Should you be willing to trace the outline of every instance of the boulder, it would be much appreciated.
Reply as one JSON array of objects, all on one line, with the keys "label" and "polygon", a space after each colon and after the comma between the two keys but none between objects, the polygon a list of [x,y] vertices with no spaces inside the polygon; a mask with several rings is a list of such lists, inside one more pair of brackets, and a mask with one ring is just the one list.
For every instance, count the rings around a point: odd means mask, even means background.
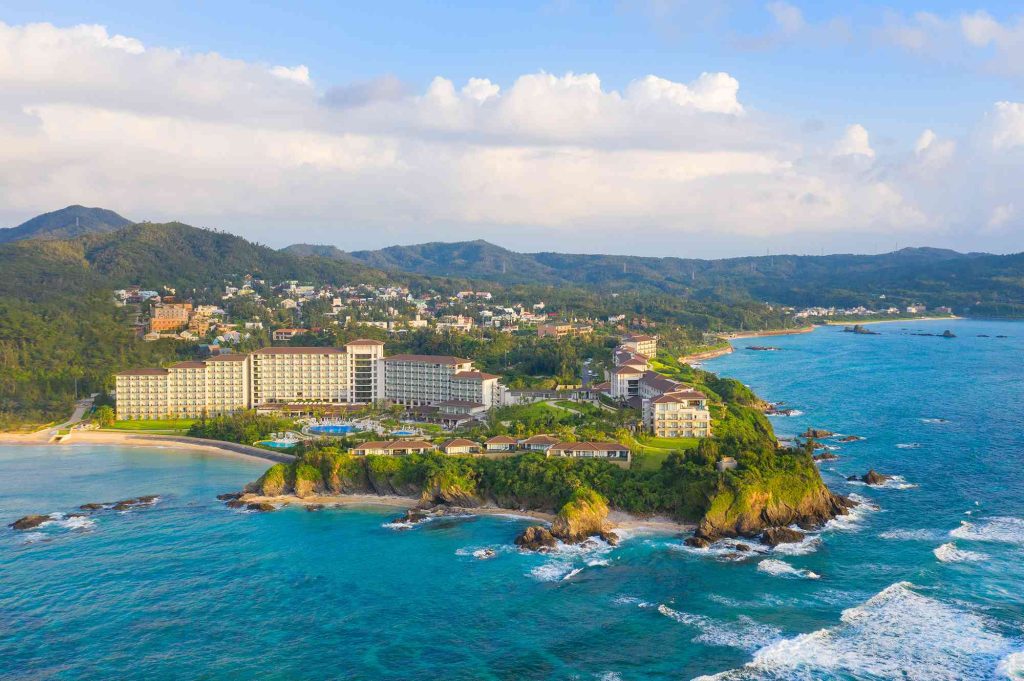
[{"label": "boulder", "polygon": [[229,508],[235,508],[233,509],[244,508],[247,504],[247,502],[237,499],[228,500],[225,505]]},{"label": "boulder", "polygon": [[812,459],[815,461],[828,461],[840,459],[837,455],[828,451],[819,454],[815,454]]},{"label": "boulder", "polygon": [[224,501],[235,500],[242,496],[243,492],[234,492],[228,493],[218,494],[216,498],[219,500]]},{"label": "boulder", "polygon": [[748,552],[752,550],[751,547],[745,544],[739,543],[732,545],[733,550],[740,552]]},{"label": "boulder", "polygon": [[557,546],[557,541],[551,531],[542,526],[530,526],[523,531],[515,540],[515,544],[523,549],[541,552],[545,552],[549,551]]},{"label": "boulder", "polygon": [[97,503],[92,503],[83,504],[79,508],[80,510],[89,511],[101,510],[105,508],[111,504],[103,503]]},{"label": "boulder", "polygon": [[266,512],[275,511],[276,507],[272,504],[265,502],[253,502],[247,504],[246,507],[247,510],[259,512]]},{"label": "boulder", "polygon": [[316,512],[320,511],[324,509],[324,505],[320,504],[309,504],[304,507],[307,512]]},{"label": "boulder", "polygon": [[798,543],[804,540],[805,536],[803,532],[785,527],[773,527],[765,529],[761,536],[761,542],[766,545],[773,547],[785,543]]},{"label": "boulder", "polygon": [[873,469],[871,469],[865,474],[861,476],[852,475],[847,478],[848,481],[859,481],[869,485],[882,485],[892,477],[890,476],[879,473]]},{"label": "boulder", "polygon": [[25,530],[32,529],[48,521],[52,520],[51,516],[43,515],[27,515],[15,521],[8,526],[15,530]]},{"label": "boulder", "polygon": [[698,548],[707,548],[713,543],[709,538],[698,535],[693,535],[685,539],[684,544],[691,547]]},{"label": "boulder", "polygon": [[619,542],[619,538],[617,534],[610,529],[604,528],[600,533],[601,539],[611,546],[617,546]]},{"label": "boulder", "polygon": [[832,432],[824,429],[809,428],[800,436],[806,439],[818,439],[830,437],[834,434]]}]

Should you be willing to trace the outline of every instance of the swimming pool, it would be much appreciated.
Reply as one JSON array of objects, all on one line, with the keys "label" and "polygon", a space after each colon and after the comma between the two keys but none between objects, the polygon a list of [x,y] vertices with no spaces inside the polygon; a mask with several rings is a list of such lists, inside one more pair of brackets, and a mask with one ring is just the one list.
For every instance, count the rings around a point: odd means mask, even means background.
[{"label": "swimming pool", "polygon": [[398,430],[400,431],[395,431],[390,434],[396,436],[406,436],[417,435],[416,431],[408,430]]},{"label": "swimming pool", "polygon": [[338,435],[344,435],[357,430],[355,426],[347,424],[343,424],[341,425],[324,425],[312,426],[309,428],[309,432],[315,434]]},{"label": "swimming pool", "polygon": [[256,443],[262,445],[276,449],[288,449],[294,447],[296,443],[292,442],[278,441],[268,440]]}]

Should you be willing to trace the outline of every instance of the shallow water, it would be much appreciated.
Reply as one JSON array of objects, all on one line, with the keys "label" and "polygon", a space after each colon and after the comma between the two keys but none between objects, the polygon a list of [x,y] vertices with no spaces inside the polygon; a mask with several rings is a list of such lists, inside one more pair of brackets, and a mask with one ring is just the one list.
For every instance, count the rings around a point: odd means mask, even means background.
[{"label": "shallow water", "polygon": [[[27,513],[69,513],[81,504],[158,493],[158,503],[122,513],[106,510],[86,520],[61,517],[29,533],[0,529],[0,678],[267,679],[685,679],[722,673],[722,678],[821,679],[1002,679],[1024,668],[1024,476],[1020,469],[1024,415],[1024,324],[959,322],[878,325],[879,336],[853,336],[828,327],[807,335],[772,338],[779,353],[743,351],[707,363],[709,368],[742,379],[769,400],[784,400],[804,414],[772,419],[780,433],[796,433],[811,425],[868,438],[839,446],[839,460],[823,464],[826,482],[869,503],[801,545],[738,554],[724,546],[694,551],[672,536],[631,535],[618,547],[570,548],[546,557],[519,553],[510,541],[527,520],[496,517],[436,519],[408,531],[386,526],[397,511],[372,507],[311,513],[296,508],[265,515],[230,511],[213,498],[258,476],[266,463],[170,449],[90,446],[0,448],[0,518],[7,522]],[[844,477],[870,468],[903,476],[903,484],[874,488],[846,483]],[[941,331],[949,326],[958,339],[909,336],[902,328]],[[497,554],[481,561],[485,547]]]}]

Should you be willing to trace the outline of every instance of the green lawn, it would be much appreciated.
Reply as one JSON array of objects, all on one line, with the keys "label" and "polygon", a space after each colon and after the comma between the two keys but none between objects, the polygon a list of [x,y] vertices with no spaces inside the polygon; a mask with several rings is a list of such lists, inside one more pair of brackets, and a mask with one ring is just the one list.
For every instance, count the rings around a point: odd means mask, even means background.
[{"label": "green lawn", "polygon": [[116,430],[140,432],[151,432],[165,434],[186,434],[191,426],[196,421],[193,419],[161,419],[159,420],[127,420],[117,421],[113,424],[112,429]]},{"label": "green lawn", "polygon": [[630,443],[634,456],[634,464],[643,470],[658,470],[671,451],[683,451],[696,448],[700,438],[665,438],[641,436]]}]

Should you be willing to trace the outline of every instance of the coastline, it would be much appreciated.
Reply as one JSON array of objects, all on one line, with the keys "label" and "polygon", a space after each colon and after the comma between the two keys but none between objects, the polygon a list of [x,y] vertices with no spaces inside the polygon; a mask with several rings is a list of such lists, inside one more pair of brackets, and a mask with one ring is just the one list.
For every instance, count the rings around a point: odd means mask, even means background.
[{"label": "coastline", "polygon": [[846,326],[876,324],[887,323],[896,323],[900,322],[907,323],[925,321],[956,321],[964,319],[964,317],[954,316],[928,317],[900,318],[892,319],[882,319],[862,321],[826,321],[821,324],[828,326]]},{"label": "coastline", "polygon": [[[780,329],[759,331],[723,333],[720,337],[728,341],[741,339],[761,337],[802,334],[813,332],[816,327],[813,325],[794,329]],[[679,362],[684,364],[716,358],[735,352],[731,343],[725,347],[722,347],[678,357]]]},{"label": "coastline", "polygon": [[[334,495],[319,495],[300,498],[294,495],[262,496],[251,494],[245,494],[239,500],[251,503],[267,503],[280,506],[305,506],[318,505],[347,507],[370,506],[382,506],[406,510],[416,507],[420,502],[419,498],[395,496],[382,496],[362,494]],[[610,511],[607,520],[611,529],[640,534],[646,533],[675,534],[692,532],[695,528],[696,524],[680,523],[664,517],[640,518],[622,511]],[[556,514],[538,511],[509,509],[491,506],[464,508],[451,506],[447,508],[457,511],[463,511],[472,515],[484,515],[536,520],[549,524],[555,520]]]},{"label": "coastline", "polygon": [[163,446],[250,459],[258,459],[274,463],[289,463],[295,459],[292,455],[268,451],[255,447],[231,442],[181,436],[126,432],[75,430],[61,442],[49,442],[47,430],[29,434],[11,433],[0,433],[0,445],[44,445],[57,447],[70,444],[86,444],[146,447]]}]

